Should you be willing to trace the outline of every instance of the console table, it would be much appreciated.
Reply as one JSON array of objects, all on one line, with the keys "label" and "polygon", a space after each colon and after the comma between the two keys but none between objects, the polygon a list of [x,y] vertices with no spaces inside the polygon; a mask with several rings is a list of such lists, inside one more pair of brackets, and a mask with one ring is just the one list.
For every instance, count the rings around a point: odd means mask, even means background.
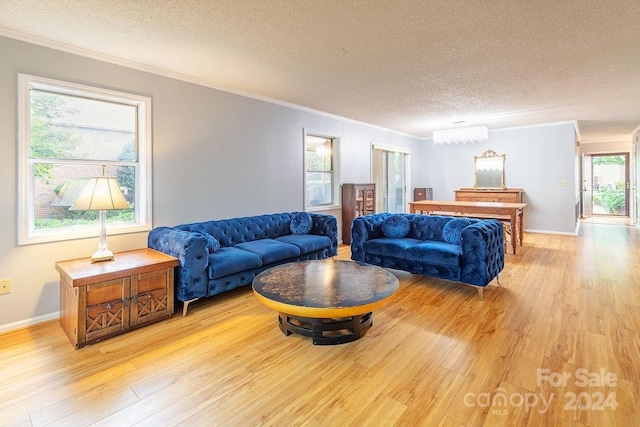
[{"label": "console table", "polygon": [[[509,221],[513,231],[511,240],[513,253],[516,254],[517,239],[521,246],[523,241],[523,231],[524,211],[525,203],[478,202],[456,201],[418,201],[410,203],[410,213],[434,213],[432,212],[444,213],[465,214],[476,217],[496,219],[503,221]],[[518,239],[514,238],[518,235]]]}]

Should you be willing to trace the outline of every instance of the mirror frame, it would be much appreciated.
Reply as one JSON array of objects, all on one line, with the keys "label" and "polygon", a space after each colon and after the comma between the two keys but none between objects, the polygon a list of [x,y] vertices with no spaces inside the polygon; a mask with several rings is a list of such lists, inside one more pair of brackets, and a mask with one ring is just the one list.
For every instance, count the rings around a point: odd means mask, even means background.
[{"label": "mirror frame", "polygon": [[[506,155],[504,154],[499,155],[493,150],[489,149],[480,156],[474,156],[474,190],[505,190],[504,168],[505,166]],[[501,169],[500,186],[498,187],[482,186],[478,185],[478,166],[479,160],[481,163],[483,159],[491,159],[490,162],[501,162]]]}]

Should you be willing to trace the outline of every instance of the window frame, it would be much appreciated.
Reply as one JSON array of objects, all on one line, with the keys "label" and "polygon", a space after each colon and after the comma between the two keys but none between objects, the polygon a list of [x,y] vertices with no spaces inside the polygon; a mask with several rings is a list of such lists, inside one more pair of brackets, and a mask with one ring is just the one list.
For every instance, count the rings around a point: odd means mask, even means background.
[{"label": "window frame", "polygon": [[95,160],[79,160],[45,159],[49,163],[94,164],[99,165],[106,164],[129,165],[134,166],[136,183],[135,218],[134,223],[116,223],[108,225],[107,230],[109,235],[143,232],[152,230],[152,127],[151,98],[139,95],[19,73],[18,78],[18,216],[17,238],[19,245],[23,245],[97,237],[97,227],[85,225],[43,230],[35,230],[35,182],[34,165],[37,161],[42,163],[43,158],[31,159],[30,154],[30,89],[37,89],[55,92],[65,95],[78,96],[104,101],[115,102],[135,106],[137,110],[137,162],[114,162]]},{"label": "window frame", "polygon": [[[340,208],[340,172],[339,168],[340,162],[340,137],[335,135],[329,134],[308,129],[303,129],[303,202],[304,210],[310,212],[325,211]],[[307,136],[331,139],[331,162],[332,166],[331,173],[332,182],[331,189],[331,204],[312,206],[308,205],[307,176],[308,172],[307,167]]]}]

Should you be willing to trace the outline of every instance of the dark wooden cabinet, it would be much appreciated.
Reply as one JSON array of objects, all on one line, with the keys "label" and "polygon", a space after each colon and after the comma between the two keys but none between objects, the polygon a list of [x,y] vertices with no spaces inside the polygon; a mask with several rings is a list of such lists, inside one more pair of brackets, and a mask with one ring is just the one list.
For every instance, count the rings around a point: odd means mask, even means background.
[{"label": "dark wooden cabinet", "polygon": [[350,244],[351,240],[351,225],[355,217],[375,213],[375,184],[369,183],[367,184],[342,184],[342,239],[344,244]]},{"label": "dark wooden cabinet", "polygon": [[433,200],[433,188],[414,188],[413,199],[414,203],[416,201],[429,200]]}]

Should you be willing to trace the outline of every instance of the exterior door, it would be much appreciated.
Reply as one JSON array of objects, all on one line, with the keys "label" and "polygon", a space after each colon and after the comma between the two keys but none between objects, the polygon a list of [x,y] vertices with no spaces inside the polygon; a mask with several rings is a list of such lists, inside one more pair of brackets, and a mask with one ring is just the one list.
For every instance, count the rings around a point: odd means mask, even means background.
[{"label": "exterior door", "polygon": [[591,170],[593,195],[593,215],[603,214],[604,215],[612,215],[629,216],[629,210],[630,183],[629,176],[629,153],[610,153],[606,154],[592,154],[592,166]]},{"label": "exterior door", "polygon": [[592,166],[592,156],[589,154],[583,154],[582,181],[582,187],[581,191],[582,201],[582,217],[587,218],[593,216],[593,200],[592,185],[593,181]]}]

